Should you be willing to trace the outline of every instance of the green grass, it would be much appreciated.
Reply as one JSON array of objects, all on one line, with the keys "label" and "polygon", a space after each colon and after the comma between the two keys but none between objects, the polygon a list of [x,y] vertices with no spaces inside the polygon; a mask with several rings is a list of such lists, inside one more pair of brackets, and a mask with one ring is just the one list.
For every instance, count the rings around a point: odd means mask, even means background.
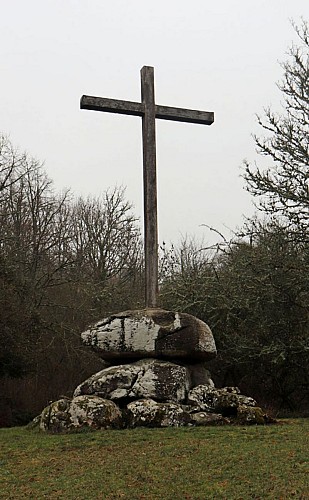
[{"label": "green grass", "polygon": [[228,427],[145,429],[102,431],[63,435],[50,435],[28,430],[24,428],[0,429],[0,498],[7,499],[31,498],[36,499],[160,499],[165,500],[174,499],[309,499],[308,481],[309,473],[309,419],[285,420],[277,425],[258,427]]}]

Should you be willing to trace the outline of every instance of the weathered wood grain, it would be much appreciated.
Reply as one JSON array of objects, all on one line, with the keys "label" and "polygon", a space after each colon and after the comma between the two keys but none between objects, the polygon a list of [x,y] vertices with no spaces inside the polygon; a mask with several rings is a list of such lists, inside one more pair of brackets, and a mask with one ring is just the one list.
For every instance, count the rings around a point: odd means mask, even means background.
[{"label": "weathered wood grain", "polygon": [[[138,116],[143,117],[145,110],[145,106],[143,102],[128,101],[106,98],[83,95],[81,99],[80,104],[80,108],[83,109],[122,114]],[[155,117],[158,119],[210,125],[214,122],[214,113],[210,112],[173,107],[159,105],[155,105]]]},{"label": "weathered wood grain", "polygon": [[157,307],[158,283],[158,238],[157,215],[157,191],[156,168],[156,146],[155,123],[155,106],[154,83],[154,69],[151,67],[143,67],[141,71],[141,93],[142,101],[145,107],[142,123],[143,139],[143,165],[144,187],[144,226],[145,240],[144,244],[145,256],[145,281],[146,285],[145,294],[147,307]]},{"label": "weathered wood grain", "polygon": [[142,117],[144,114],[144,105],[143,103],[127,101],[106,98],[89,96],[84,95],[81,99],[80,104],[80,108],[83,109],[93,110],[106,112],[124,114],[138,116]]},{"label": "weathered wood grain", "polygon": [[160,119],[176,121],[192,123],[201,124],[211,125],[214,121],[214,113],[212,112],[201,111],[188,109],[156,105],[156,118]]}]

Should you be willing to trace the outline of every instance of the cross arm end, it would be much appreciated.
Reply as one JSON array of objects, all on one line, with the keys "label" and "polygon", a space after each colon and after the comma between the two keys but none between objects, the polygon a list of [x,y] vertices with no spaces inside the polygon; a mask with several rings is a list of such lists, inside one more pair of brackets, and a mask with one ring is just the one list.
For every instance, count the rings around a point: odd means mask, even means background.
[{"label": "cross arm end", "polygon": [[195,110],[165,106],[156,105],[156,118],[161,119],[175,121],[208,125],[211,125],[214,121],[214,113],[212,112]]},{"label": "cross arm end", "polygon": [[130,115],[137,116],[143,116],[144,112],[144,104],[136,102],[119,100],[107,98],[82,95],[80,102],[80,108],[83,109],[99,111],[114,113]]}]

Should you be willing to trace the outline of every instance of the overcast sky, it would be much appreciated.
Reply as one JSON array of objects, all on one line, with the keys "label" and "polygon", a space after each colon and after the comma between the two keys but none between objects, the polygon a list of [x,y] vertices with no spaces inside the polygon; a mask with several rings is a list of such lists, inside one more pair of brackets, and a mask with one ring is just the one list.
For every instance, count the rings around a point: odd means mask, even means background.
[{"label": "overcast sky", "polygon": [[142,163],[141,118],[80,110],[79,103],[82,94],[140,101],[140,70],[143,65],[155,66],[156,104],[197,109],[215,112],[215,123],[210,126],[197,125],[157,120],[157,152],[159,227],[159,241],[176,242],[186,234],[210,242],[214,238],[202,224],[208,224],[229,235],[227,227],[233,229],[242,224],[243,216],[253,214],[252,198],[244,189],[244,183],[240,176],[243,159],[256,160],[252,132],[259,132],[254,113],[263,113],[263,108],[271,105],[279,111],[281,96],[275,84],[283,75],[278,62],[285,60],[287,49],[296,38],[289,19],[299,22],[301,16],[308,19],[309,5],[307,0],[155,0],[0,0],[1,9],[0,30],[1,65],[0,132],[9,135],[14,145],[45,162],[45,169],[59,191],[69,187],[77,195],[96,195],[115,185],[127,186],[126,196],[134,205],[136,214],[142,219]]}]

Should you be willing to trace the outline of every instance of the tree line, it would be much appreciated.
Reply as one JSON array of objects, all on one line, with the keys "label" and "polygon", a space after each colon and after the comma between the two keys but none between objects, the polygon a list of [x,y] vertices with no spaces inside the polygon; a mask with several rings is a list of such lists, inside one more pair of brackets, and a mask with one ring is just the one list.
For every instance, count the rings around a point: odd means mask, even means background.
[{"label": "tree line", "polygon": [[163,286],[161,293],[169,306],[192,312],[210,324],[214,332],[219,354],[213,365],[213,370],[220,384],[240,385],[243,391],[248,391],[270,406],[292,410],[308,409],[309,391],[309,254],[308,250],[309,186],[308,166],[309,162],[309,87],[308,83],[309,67],[309,36],[308,23],[303,19],[299,26],[294,25],[300,43],[290,48],[287,61],[282,64],[283,78],[278,85],[282,99],[282,113],[275,113],[269,108],[257,120],[264,134],[254,138],[257,153],[268,161],[265,168],[245,161],[243,174],[246,189],[254,196],[260,215],[248,220],[230,241],[222,241],[215,250],[204,249],[190,241],[184,241],[180,248],[164,249]]},{"label": "tree line", "polygon": [[[257,152],[270,161],[265,168],[245,162],[244,173],[245,187],[255,197],[260,215],[248,220],[229,242],[224,239],[213,248],[204,248],[192,240],[186,240],[176,247],[162,245],[160,255],[160,306],[194,314],[209,324],[214,333],[219,355],[210,366],[217,385],[237,385],[269,407],[299,411],[308,405],[309,393],[308,277],[309,273],[308,234],[308,24],[304,21],[296,28],[300,44],[291,48],[288,59],[283,65],[283,81],[278,85],[284,100],[281,115],[266,108],[264,117],[258,117],[258,122],[266,135],[254,138]],[[80,332],[91,322],[115,312],[144,306],[144,279],[142,241],[138,222],[122,188],[107,189],[100,197],[75,197],[70,191],[56,192],[41,163],[24,153],[18,152],[7,137],[0,136],[0,424],[25,422],[51,400],[70,393],[78,383],[104,366],[99,360],[80,345]]]},{"label": "tree line", "polygon": [[0,141],[0,323],[0,374],[4,394],[9,394],[14,379],[19,378],[18,384],[21,388],[26,379],[29,390],[27,397],[30,410],[46,403],[46,398],[52,399],[58,390],[65,391],[79,377],[92,370],[91,363],[98,364],[97,360],[81,348],[79,335],[82,328],[103,314],[140,304],[143,290],[141,239],[138,225],[130,204],[126,201],[124,190],[119,188],[108,190],[100,197],[74,198],[70,192],[56,193],[41,164],[30,157],[15,150],[8,138],[1,136]]}]

